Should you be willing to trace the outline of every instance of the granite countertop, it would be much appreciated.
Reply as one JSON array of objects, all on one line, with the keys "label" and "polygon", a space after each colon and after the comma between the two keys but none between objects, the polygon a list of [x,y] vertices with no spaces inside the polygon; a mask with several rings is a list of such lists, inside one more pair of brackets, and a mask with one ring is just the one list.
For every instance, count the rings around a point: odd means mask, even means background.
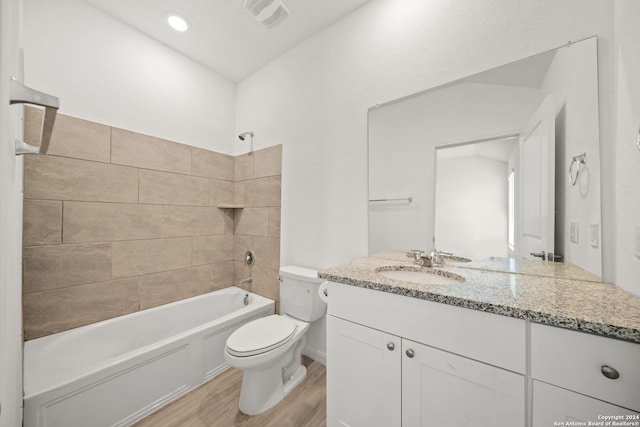
[{"label": "granite countertop", "polygon": [[377,269],[393,266],[401,266],[411,269],[420,268],[405,256],[405,251],[388,251],[371,257],[362,258],[319,272],[318,276],[326,280],[457,306],[528,320],[539,323],[640,343],[640,298],[622,290],[614,285],[600,282],[489,270],[483,270],[476,267],[464,269],[453,263],[437,269],[421,268],[425,270],[439,270],[441,275],[453,274],[465,277],[464,283],[441,285],[421,284],[391,279],[376,273]]},{"label": "granite countertop", "polygon": [[[587,281],[602,282],[601,278],[573,264],[556,262],[543,262],[536,260],[531,260],[495,257],[481,259],[474,259],[469,262],[444,261],[446,265],[462,268],[466,268],[508,273],[533,275],[540,276],[571,279]],[[411,259],[406,255],[408,251],[396,250],[390,250],[371,255],[371,257],[403,261],[410,261]]]}]

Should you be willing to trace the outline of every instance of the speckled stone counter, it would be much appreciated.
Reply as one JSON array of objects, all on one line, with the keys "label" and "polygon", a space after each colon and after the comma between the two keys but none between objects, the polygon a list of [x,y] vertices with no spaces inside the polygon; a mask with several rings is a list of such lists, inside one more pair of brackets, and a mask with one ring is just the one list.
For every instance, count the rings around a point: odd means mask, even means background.
[{"label": "speckled stone counter", "polygon": [[[401,251],[395,251],[395,257],[375,256],[357,259],[351,262],[319,272],[318,276],[326,280],[417,298],[533,321],[539,323],[640,343],[640,299],[610,284],[598,282],[522,274],[507,273],[447,265],[440,270],[464,277],[465,281],[461,283],[443,285],[421,284],[387,278],[378,272],[392,266],[417,267]],[[432,269],[422,267],[427,271]]]},{"label": "speckled stone counter", "polygon": [[[458,262],[445,260],[445,264],[461,268],[465,268],[517,274],[522,274],[587,281],[602,282],[599,277],[575,265],[568,263],[561,263],[545,262],[534,260],[518,260],[511,258],[490,257],[485,259],[474,259],[469,262]],[[407,251],[397,250],[390,250],[371,255],[371,257],[403,261],[408,261]]]}]

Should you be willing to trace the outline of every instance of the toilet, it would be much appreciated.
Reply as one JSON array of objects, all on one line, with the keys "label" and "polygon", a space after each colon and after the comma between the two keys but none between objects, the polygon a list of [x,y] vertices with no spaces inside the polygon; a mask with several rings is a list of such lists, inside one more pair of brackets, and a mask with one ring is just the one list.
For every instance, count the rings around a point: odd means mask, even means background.
[{"label": "toilet", "polygon": [[280,268],[280,315],[272,315],[254,320],[242,326],[230,335],[226,342],[225,351],[225,359],[229,365],[244,371],[239,404],[239,410],[249,415],[256,415],[269,409],[283,399],[285,395],[302,382],[306,375],[306,369],[301,362],[301,356],[306,340],[305,335],[311,323],[321,318],[326,310],[326,304],[320,297],[318,291],[323,280],[317,277],[317,271],[297,266],[286,266]]}]

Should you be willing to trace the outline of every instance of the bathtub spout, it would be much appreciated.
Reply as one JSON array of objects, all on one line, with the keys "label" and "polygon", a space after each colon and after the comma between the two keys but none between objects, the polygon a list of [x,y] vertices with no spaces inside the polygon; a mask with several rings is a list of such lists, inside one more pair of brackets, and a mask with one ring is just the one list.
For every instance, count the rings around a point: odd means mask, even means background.
[{"label": "bathtub spout", "polygon": [[249,278],[241,279],[239,282],[239,284],[248,284],[252,283],[252,279],[251,277],[247,277]]}]

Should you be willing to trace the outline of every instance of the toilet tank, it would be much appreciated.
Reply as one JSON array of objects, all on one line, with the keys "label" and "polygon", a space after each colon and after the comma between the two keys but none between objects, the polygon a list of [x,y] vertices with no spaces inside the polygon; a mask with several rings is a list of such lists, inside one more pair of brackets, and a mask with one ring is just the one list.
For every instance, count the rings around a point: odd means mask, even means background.
[{"label": "toilet tank", "polygon": [[320,299],[318,292],[320,284],[325,281],[317,277],[317,271],[299,266],[285,266],[280,268],[280,312],[303,321],[310,322],[317,320],[323,316],[326,310],[326,303]]}]

